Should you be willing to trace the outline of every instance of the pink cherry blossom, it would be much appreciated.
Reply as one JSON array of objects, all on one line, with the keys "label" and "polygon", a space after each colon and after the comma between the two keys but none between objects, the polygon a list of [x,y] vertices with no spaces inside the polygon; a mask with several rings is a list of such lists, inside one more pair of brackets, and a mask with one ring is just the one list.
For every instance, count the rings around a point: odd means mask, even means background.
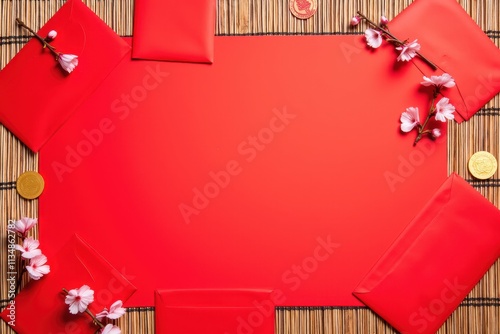
[{"label": "pink cherry blossom", "polygon": [[446,119],[451,120],[455,119],[454,118],[455,107],[449,103],[449,99],[445,97],[442,97],[440,101],[436,103],[436,113],[435,117],[437,121],[446,122]]},{"label": "pink cherry blossom", "polygon": [[359,15],[357,15],[353,17],[352,18],[350,22],[351,27],[352,26],[356,26],[360,23],[361,19]]},{"label": "pink cherry blossom", "polygon": [[21,254],[22,258],[26,259],[30,259],[34,257],[42,254],[40,249],[38,249],[39,245],[39,241],[34,239],[30,237],[24,239],[22,247],[21,245],[17,245],[16,244],[15,249],[21,252]]},{"label": "pink cherry blossom", "polygon": [[22,237],[26,237],[27,233],[37,224],[37,219],[30,218],[26,217],[24,217],[20,219],[22,220],[18,220],[14,222],[14,226],[13,230],[18,233],[22,235]]},{"label": "pink cherry blossom", "polygon": [[400,118],[401,124],[401,130],[404,132],[409,132],[415,128],[420,122],[419,111],[418,107],[408,107],[405,112],[403,112]]},{"label": "pink cherry blossom", "polygon": [[447,73],[445,73],[440,76],[432,76],[429,78],[425,76],[422,78],[425,80],[420,83],[424,86],[434,86],[439,89],[443,87],[450,88],[455,86],[456,85],[454,79]]},{"label": "pink cherry blossom", "polygon": [[59,54],[57,58],[58,61],[61,66],[66,72],[70,73],[75,69],[78,64],[78,56],[70,54]]},{"label": "pink cherry blossom", "polygon": [[400,50],[401,52],[397,59],[399,61],[408,61],[414,58],[419,50],[420,50],[421,45],[417,42],[416,38],[414,41],[410,43],[406,43],[402,46],[396,47],[396,50]]},{"label": "pink cherry blossom", "polygon": [[387,25],[389,22],[388,18],[386,16],[382,15],[380,19],[380,24],[383,25]]},{"label": "pink cherry blossom", "polygon": [[96,315],[96,319],[100,320],[106,317],[110,319],[117,319],[124,315],[126,311],[126,309],[122,307],[123,303],[120,299],[112,304],[109,311],[106,308],[101,312]]},{"label": "pink cherry blossom", "polygon": [[66,296],[65,301],[66,304],[69,305],[69,312],[72,314],[77,314],[78,312],[83,313],[87,309],[88,305],[94,301],[94,291],[89,288],[91,287],[84,285],[78,289],[74,289],[70,290]]},{"label": "pink cherry blossom", "polygon": [[434,128],[431,133],[433,138],[437,138],[441,136],[441,132],[440,129],[436,128]]},{"label": "pink cherry blossom", "polygon": [[120,328],[116,326],[111,324],[107,324],[102,330],[100,333],[103,334],[121,334],[121,330]]},{"label": "pink cherry blossom", "polygon": [[381,32],[377,30],[369,28],[365,32],[365,37],[368,45],[373,48],[377,48],[381,45],[383,40],[382,37]]},{"label": "pink cherry blossom", "polygon": [[26,267],[27,270],[30,278],[34,280],[38,280],[42,277],[50,272],[50,266],[46,265],[47,261],[47,257],[45,255],[41,254],[30,259],[30,263]]}]

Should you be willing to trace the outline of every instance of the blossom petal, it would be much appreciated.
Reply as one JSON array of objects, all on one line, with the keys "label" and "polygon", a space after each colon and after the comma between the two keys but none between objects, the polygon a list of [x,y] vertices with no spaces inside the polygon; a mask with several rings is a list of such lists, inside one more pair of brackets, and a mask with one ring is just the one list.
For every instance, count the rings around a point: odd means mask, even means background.
[{"label": "blossom petal", "polygon": [[413,42],[404,44],[404,45],[397,47],[396,46],[396,50],[400,50],[401,52],[397,59],[399,61],[408,61],[414,58],[417,54],[417,53],[420,49],[420,45],[417,41],[417,39],[416,38]]},{"label": "blossom petal", "polygon": [[419,113],[419,111],[417,107],[410,107],[406,109],[406,111],[402,113],[400,118],[401,124],[401,130],[404,132],[409,132],[415,128],[420,122]]},{"label": "blossom petal", "polygon": [[373,29],[370,28],[365,31],[365,37],[368,45],[373,48],[377,48],[381,45],[383,40],[380,31]]},{"label": "blossom petal", "polygon": [[94,316],[100,321],[104,318],[108,316],[108,312],[105,308],[104,310]]},{"label": "blossom petal", "polygon": [[426,86],[430,86],[434,85],[433,81],[429,78],[425,76],[423,77],[424,81],[421,82],[421,85]]},{"label": "blossom petal", "polygon": [[120,328],[116,326],[111,324],[108,324],[102,329],[101,334],[121,334],[121,332]]},{"label": "blossom petal", "polygon": [[122,307],[123,303],[121,300],[118,300],[111,305],[109,313],[107,316],[110,319],[117,319],[124,315],[126,313],[126,309]]},{"label": "blossom petal", "polygon": [[37,219],[30,218],[26,217],[22,217],[21,220],[18,220],[14,222],[14,227],[12,230],[24,236],[37,224]]},{"label": "blossom petal", "polygon": [[449,103],[449,99],[445,97],[442,97],[440,101],[436,103],[436,113],[435,117],[437,121],[446,122],[447,118],[449,120],[453,120],[454,118],[455,107]]},{"label": "blossom petal", "polygon": [[66,72],[70,73],[75,69],[78,64],[78,56],[70,54],[59,54],[57,60],[61,66]]},{"label": "blossom petal", "polygon": [[70,304],[69,308],[69,312],[72,314],[77,314],[79,312],[79,308],[77,303],[73,303],[71,304]]},{"label": "blossom petal", "polygon": [[45,255],[41,254],[30,259],[30,263],[26,266],[26,270],[27,270],[29,275],[32,279],[36,280],[40,279],[44,275],[50,272],[50,267],[44,264],[47,262],[47,258]]},{"label": "blossom petal", "polygon": [[447,73],[445,73],[439,76],[432,76],[429,78],[425,76],[422,78],[425,80],[420,83],[424,86],[434,86],[438,88],[439,89],[442,87],[450,88],[455,86],[456,84],[453,78]]},{"label": "blossom petal", "polygon": [[23,252],[21,256],[25,259],[31,259],[42,254],[41,250],[39,249],[33,249],[35,250],[27,251]]}]

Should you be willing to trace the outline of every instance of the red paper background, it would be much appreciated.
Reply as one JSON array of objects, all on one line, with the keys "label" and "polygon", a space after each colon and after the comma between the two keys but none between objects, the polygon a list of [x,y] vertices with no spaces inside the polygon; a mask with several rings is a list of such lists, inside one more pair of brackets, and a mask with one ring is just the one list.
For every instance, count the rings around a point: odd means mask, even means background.
[{"label": "red paper background", "polygon": [[[41,243],[55,248],[76,231],[116,267],[125,268],[138,290],[126,306],[153,305],[154,288],[267,288],[283,291],[283,305],[360,305],[350,292],[446,178],[446,139],[435,142],[425,139],[413,148],[414,134],[403,135],[399,130],[399,116],[406,107],[417,106],[425,110],[428,104],[428,91],[421,89],[422,74],[411,64],[395,64],[396,53],[390,45],[372,52],[364,48],[363,36],[281,36],[277,37],[215,37],[218,61],[212,65],[124,61],[43,149],[40,155],[40,170],[46,181],[46,188],[40,199]],[[192,205],[195,188],[201,189],[212,181],[211,172],[223,171],[232,160],[241,170],[187,225],[178,209],[181,203]],[[282,127],[275,119],[275,112],[284,110],[297,116]],[[260,134],[266,143],[251,149],[253,137]],[[386,179],[388,173],[399,178],[392,190]],[[329,239],[336,244],[328,253],[322,245]],[[277,130],[269,141],[271,122]],[[169,74],[164,77],[151,76],[154,71]]]}]

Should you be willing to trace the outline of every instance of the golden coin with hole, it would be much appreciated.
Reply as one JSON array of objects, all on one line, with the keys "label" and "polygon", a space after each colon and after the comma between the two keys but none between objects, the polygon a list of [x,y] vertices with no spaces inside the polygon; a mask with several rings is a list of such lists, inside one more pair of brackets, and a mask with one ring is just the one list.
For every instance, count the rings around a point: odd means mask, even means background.
[{"label": "golden coin with hole", "polygon": [[495,157],[491,153],[484,151],[479,151],[474,153],[469,160],[468,167],[470,172],[475,178],[483,180],[487,179],[493,176],[497,170],[497,161]]},{"label": "golden coin with hole", "polygon": [[38,173],[33,171],[27,171],[19,176],[17,180],[16,187],[18,192],[20,196],[26,199],[35,199],[39,197],[43,191],[44,187],[44,180],[42,176]]},{"label": "golden coin with hole", "polygon": [[289,0],[289,8],[292,14],[296,17],[300,19],[307,19],[309,18],[315,14],[317,10],[317,0]]}]

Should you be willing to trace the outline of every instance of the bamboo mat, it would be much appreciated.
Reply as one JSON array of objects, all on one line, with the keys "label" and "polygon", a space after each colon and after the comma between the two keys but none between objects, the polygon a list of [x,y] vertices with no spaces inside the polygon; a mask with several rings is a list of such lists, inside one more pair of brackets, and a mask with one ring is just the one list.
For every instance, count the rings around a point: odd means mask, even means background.
[{"label": "bamboo mat", "polygon": [[[406,0],[352,0],[348,1],[334,0],[318,1],[318,12],[308,21],[297,20],[288,12],[288,0],[218,0],[216,33],[220,35],[282,33],[359,33],[363,28],[350,29],[347,22],[358,9],[375,19],[383,14],[391,19],[412,1]],[[475,181],[467,170],[467,160],[477,150],[487,150],[500,158],[500,99],[498,95],[468,122],[461,124],[450,123],[448,138],[448,172],[456,171],[499,208],[500,206],[500,181],[498,172],[488,181]],[[341,308],[331,307],[311,308],[297,307],[293,308],[280,308],[276,310],[276,333],[284,334],[311,333],[325,334],[344,333],[354,334],[395,333],[391,328],[367,308]],[[0,196],[1,208],[0,250],[4,255],[0,257],[1,287],[0,299],[5,299],[7,295],[5,271],[6,265],[6,225],[9,219],[17,219],[21,216],[38,217],[38,201],[27,201],[20,198],[15,191],[15,181],[22,172],[29,170],[37,170],[38,156],[32,153],[4,128],[0,125]],[[491,334],[500,333],[500,265],[498,261],[437,333],[478,333]],[[15,27],[15,18],[19,17],[36,30],[42,26],[64,2],[60,0],[0,0],[0,68],[4,67],[30,38]],[[132,36],[133,0],[86,0],[87,5],[121,36]],[[500,0],[459,0],[463,7],[496,44],[500,46]],[[130,308],[125,316],[117,322],[124,333],[154,333],[154,308]],[[13,333],[2,321],[0,333]]]}]

